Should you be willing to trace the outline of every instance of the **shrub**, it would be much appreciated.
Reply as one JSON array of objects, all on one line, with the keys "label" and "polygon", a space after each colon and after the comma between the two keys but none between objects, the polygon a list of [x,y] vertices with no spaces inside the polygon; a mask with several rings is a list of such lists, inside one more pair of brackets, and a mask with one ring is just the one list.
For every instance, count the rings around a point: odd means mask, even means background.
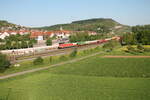
[{"label": "shrub", "polygon": [[52,39],[50,37],[46,42],[47,47],[48,46],[52,45]]},{"label": "shrub", "polygon": [[0,53],[0,70],[4,69],[9,68],[10,64],[11,65],[9,60],[7,59],[6,55]]},{"label": "shrub", "polygon": [[130,45],[127,46],[128,51],[135,51],[135,48]]},{"label": "shrub", "polygon": [[85,50],[83,50],[83,53],[86,54],[88,52]]},{"label": "shrub", "polygon": [[95,50],[100,50],[100,47],[98,46],[93,49]]},{"label": "shrub", "polygon": [[67,59],[67,57],[63,55],[58,58],[60,59],[58,60],[63,61]]},{"label": "shrub", "polygon": [[145,53],[146,52],[150,52],[150,48],[144,48]]},{"label": "shrub", "polygon": [[142,50],[144,50],[144,47],[140,44],[138,44],[137,47],[137,49]]},{"label": "shrub", "polygon": [[136,55],[139,53],[143,53],[143,50],[140,50],[135,48],[130,45],[127,46],[127,51],[126,52]]},{"label": "shrub", "polygon": [[136,52],[139,53],[143,53],[144,51],[145,50],[141,50],[137,49]]},{"label": "shrub", "polygon": [[76,57],[77,55],[77,49],[74,49],[72,53],[71,52],[70,57]]},{"label": "shrub", "polygon": [[49,60],[50,64],[53,60],[52,56],[50,56]]},{"label": "shrub", "polygon": [[33,61],[34,66],[35,65],[38,65],[43,64],[43,60],[44,62],[43,58],[39,57],[37,58]]},{"label": "shrub", "polygon": [[104,50],[109,51],[111,51],[115,48],[119,46],[121,46],[121,45],[118,41],[114,40],[112,40],[108,42],[103,45]]}]

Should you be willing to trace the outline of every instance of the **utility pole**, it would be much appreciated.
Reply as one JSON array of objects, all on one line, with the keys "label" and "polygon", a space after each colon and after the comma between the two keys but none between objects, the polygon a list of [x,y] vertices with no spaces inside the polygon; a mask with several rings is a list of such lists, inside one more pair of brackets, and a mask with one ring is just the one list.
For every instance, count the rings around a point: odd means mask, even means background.
[{"label": "utility pole", "polygon": [[15,51],[14,50],[12,51],[13,57],[13,62],[14,64],[16,59],[15,55]]}]

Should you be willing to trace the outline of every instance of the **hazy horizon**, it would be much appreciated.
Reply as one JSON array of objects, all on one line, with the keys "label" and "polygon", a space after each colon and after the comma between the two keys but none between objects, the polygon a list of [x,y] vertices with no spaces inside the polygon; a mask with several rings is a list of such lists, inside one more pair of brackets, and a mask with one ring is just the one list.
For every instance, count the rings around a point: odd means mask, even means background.
[{"label": "hazy horizon", "polygon": [[97,0],[81,0],[83,1],[77,0],[60,0],[51,1],[49,0],[1,0],[0,3],[1,8],[0,11],[1,12],[0,16],[0,20],[6,20],[12,23],[24,26],[34,27],[49,26],[59,24],[71,23],[73,21],[83,20],[87,19],[96,18],[110,18],[122,24],[127,25],[133,26],[134,25],[139,25],[150,24],[150,1],[148,0]]}]

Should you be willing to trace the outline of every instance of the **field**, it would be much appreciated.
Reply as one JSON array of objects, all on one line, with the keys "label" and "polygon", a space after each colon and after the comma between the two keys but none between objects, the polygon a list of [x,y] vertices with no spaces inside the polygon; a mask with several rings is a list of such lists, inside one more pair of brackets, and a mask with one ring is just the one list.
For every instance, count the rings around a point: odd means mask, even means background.
[{"label": "field", "polygon": [[[52,60],[51,63],[49,59],[51,58],[49,56],[44,58],[44,63],[41,65],[36,65],[36,67],[33,63],[33,60],[22,61],[18,63],[16,63],[20,65],[20,67],[16,67],[12,65],[9,69],[2,71],[4,70],[0,70],[0,76],[2,76],[18,72],[29,70],[37,68],[39,68],[43,67],[48,66],[59,63],[66,61],[71,60],[75,58],[80,58],[88,55],[92,53],[102,52],[101,51],[101,46],[97,46],[97,47],[84,50],[80,51],[79,50],[77,56],[73,58],[69,57],[69,54],[66,54],[61,56],[62,55],[56,56],[52,56]],[[63,56],[64,56],[64,59],[59,59]]]},{"label": "field", "polygon": [[104,58],[100,55],[98,55],[81,61],[63,65],[61,66],[51,68],[47,70],[34,73],[16,77],[14,78],[3,80],[0,81],[0,100],[149,100],[150,98],[150,66],[150,58]]}]

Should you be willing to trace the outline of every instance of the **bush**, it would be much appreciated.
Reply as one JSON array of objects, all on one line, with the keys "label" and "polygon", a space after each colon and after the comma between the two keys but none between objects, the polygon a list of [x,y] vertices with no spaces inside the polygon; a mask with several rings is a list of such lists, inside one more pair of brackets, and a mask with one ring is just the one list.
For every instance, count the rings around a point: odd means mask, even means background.
[{"label": "bush", "polygon": [[111,51],[115,48],[121,46],[121,45],[118,41],[114,40],[112,40],[108,42],[103,45],[103,48],[107,51]]},{"label": "bush", "polygon": [[87,50],[83,50],[83,54],[86,54],[87,52]]},{"label": "bush", "polygon": [[58,60],[63,61],[67,59],[67,57],[63,55],[58,58],[60,59]]},{"label": "bush", "polygon": [[52,56],[50,56],[49,60],[50,64],[53,60]]},{"label": "bush", "polygon": [[135,48],[130,45],[128,45],[127,48],[128,50],[126,52],[136,55],[139,53],[143,53],[143,50],[137,49]]},{"label": "bush", "polygon": [[48,46],[52,45],[52,39],[50,37],[46,42],[47,47]]},{"label": "bush", "polygon": [[4,69],[9,68],[10,64],[11,65],[9,60],[7,59],[6,55],[0,53],[0,70]]},{"label": "bush", "polygon": [[135,51],[135,48],[130,45],[127,46],[128,51]]},{"label": "bush", "polygon": [[146,52],[150,52],[150,48],[144,48],[145,53]]},{"label": "bush", "polygon": [[70,57],[76,57],[77,55],[77,49],[74,49],[72,53],[71,52]]},{"label": "bush", "polygon": [[33,61],[33,62],[34,65],[38,65],[43,64],[44,61],[43,58],[39,57],[37,58]]},{"label": "bush", "polygon": [[144,47],[140,44],[138,44],[137,47],[137,49],[142,50],[144,50]]},{"label": "bush", "polygon": [[100,47],[98,46],[93,49],[95,50],[100,50]]}]

